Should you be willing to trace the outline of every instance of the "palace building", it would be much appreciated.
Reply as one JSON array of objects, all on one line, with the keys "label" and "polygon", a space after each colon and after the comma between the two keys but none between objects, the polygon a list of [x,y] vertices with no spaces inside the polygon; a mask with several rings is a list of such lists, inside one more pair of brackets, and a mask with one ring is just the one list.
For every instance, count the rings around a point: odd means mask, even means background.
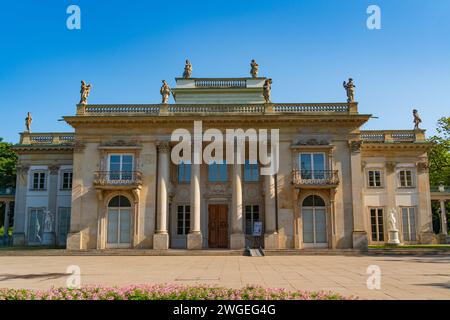
[{"label": "palace building", "polygon": [[[400,243],[431,243],[433,239],[431,205],[427,155],[430,145],[425,139],[424,130],[359,130],[372,115],[358,113],[358,103],[353,100],[353,81],[345,84],[348,101],[340,103],[277,103],[269,101],[271,80],[257,75],[253,68],[251,78],[192,78],[188,67],[182,78],[176,78],[176,87],[172,89],[164,82],[161,92],[163,104],[87,104],[90,87],[83,83],[81,100],[74,115],[63,118],[74,129],[74,133],[21,133],[20,142],[14,148],[18,156],[13,245],[66,246],[68,250],[123,248],[166,249],[174,248],[203,249],[215,248],[236,249],[261,246],[267,250],[317,248],[342,249],[349,248],[364,249],[371,244],[388,243],[392,222],[397,227]],[[194,121],[201,121],[203,130],[214,129],[279,129],[279,171],[273,175],[261,175],[261,163],[246,160],[243,164],[219,162],[197,164],[188,162],[178,164],[171,162],[171,149],[178,143],[171,140],[172,131],[182,128],[193,131]],[[167,103],[171,93],[175,102]],[[200,147],[207,148],[208,142],[202,142]]]}]

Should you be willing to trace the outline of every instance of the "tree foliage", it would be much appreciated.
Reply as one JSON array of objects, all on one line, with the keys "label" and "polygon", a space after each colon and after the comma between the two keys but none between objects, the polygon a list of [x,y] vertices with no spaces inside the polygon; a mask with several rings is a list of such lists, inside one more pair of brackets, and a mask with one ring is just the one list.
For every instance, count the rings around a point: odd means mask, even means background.
[{"label": "tree foliage", "polygon": [[17,157],[16,153],[12,149],[12,143],[3,142],[3,138],[0,138],[0,187],[11,187],[15,186],[16,178],[16,167]]},{"label": "tree foliage", "polygon": [[443,117],[438,120],[437,125],[437,135],[430,137],[429,141],[433,142],[433,146],[428,153],[430,169],[429,168],[430,180],[430,184],[433,186],[437,186],[442,182],[445,186],[450,186],[450,117]]}]

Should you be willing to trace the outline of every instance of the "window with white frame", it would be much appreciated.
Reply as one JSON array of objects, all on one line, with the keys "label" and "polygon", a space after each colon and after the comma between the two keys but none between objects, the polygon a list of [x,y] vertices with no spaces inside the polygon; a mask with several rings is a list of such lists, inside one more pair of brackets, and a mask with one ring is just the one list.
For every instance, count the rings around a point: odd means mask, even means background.
[{"label": "window with white frame", "polygon": [[246,234],[248,235],[252,235],[253,233],[254,223],[260,221],[260,218],[259,205],[246,205],[245,208],[245,226]]},{"label": "window with white frame", "polygon": [[72,189],[72,185],[73,175],[72,171],[63,171],[61,177],[61,189],[65,190],[69,190]]},{"label": "window with white frame", "polygon": [[370,169],[372,170],[368,170],[368,186],[371,187],[381,187],[382,185],[381,178],[381,174],[382,174],[381,170],[374,170]]},{"label": "window with white frame", "polygon": [[45,190],[46,186],[46,172],[42,171],[33,171],[32,174],[32,184],[31,188],[34,190]]},{"label": "window with white frame", "polygon": [[209,172],[208,177],[210,182],[226,182],[227,180],[227,169],[226,160],[222,163],[216,163],[214,160],[209,166]]},{"label": "window with white frame", "polygon": [[190,229],[190,205],[179,205],[177,208],[177,235],[186,235],[189,233]]},{"label": "window with white frame", "polygon": [[259,167],[257,162],[250,162],[250,160],[245,160],[244,169],[244,181],[249,182],[255,182],[259,181]]},{"label": "window with white frame", "polygon": [[299,153],[299,163],[301,175],[302,179],[324,179],[325,175],[325,153]]},{"label": "window with white frame", "polygon": [[181,162],[178,166],[178,183],[189,183],[191,180],[191,166],[190,162]]},{"label": "window with white frame", "polygon": [[403,207],[401,208],[402,212],[402,225],[403,237],[403,241],[412,241],[412,242],[417,240],[416,235],[416,221],[415,208],[413,207]]},{"label": "window with white frame", "polygon": [[399,183],[400,187],[413,187],[413,171],[409,169],[403,169],[399,171]]},{"label": "window with white frame", "polygon": [[383,242],[384,240],[384,223],[383,212],[383,208],[370,208],[370,212],[371,232],[371,240],[375,242]]},{"label": "window with white frame", "polygon": [[134,157],[130,154],[110,154],[109,157],[109,180],[132,180],[133,162]]}]

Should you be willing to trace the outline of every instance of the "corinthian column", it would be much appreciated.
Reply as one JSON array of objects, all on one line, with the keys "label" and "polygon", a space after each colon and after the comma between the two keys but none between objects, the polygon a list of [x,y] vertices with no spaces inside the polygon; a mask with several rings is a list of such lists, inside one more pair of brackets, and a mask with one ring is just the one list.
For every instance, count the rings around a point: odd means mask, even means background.
[{"label": "corinthian column", "polygon": [[168,191],[170,176],[169,172],[170,164],[170,146],[168,141],[162,141],[157,143],[158,158],[157,173],[158,177],[157,182],[157,190],[158,194],[157,205],[157,225],[156,232],[153,237],[153,248],[160,250],[168,249],[169,245],[169,236],[167,230],[168,193]]},{"label": "corinthian column", "polygon": [[191,166],[191,188],[190,211],[190,231],[187,237],[187,249],[202,249],[202,239],[200,218],[201,214],[201,207],[200,174],[200,164],[193,163]]},{"label": "corinthian column", "polygon": [[231,223],[232,231],[230,239],[230,249],[241,249],[245,248],[245,236],[243,232],[243,214],[242,191],[242,165],[237,163],[237,154],[235,151],[235,158],[233,166],[232,187],[232,202]]}]

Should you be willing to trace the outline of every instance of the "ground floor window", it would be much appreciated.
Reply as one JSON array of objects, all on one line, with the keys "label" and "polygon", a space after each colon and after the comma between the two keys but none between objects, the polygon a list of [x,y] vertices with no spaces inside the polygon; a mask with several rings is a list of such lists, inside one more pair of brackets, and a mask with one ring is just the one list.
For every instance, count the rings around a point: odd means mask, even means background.
[{"label": "ground floor window", "polygon": [[180,235],[186,235],[189,233],[190,229],[190,205],[179,205],[177,208],[177,234]]},{"label": "ground floor window", "polygon": [[67,235],[70,229],[70,218],[71,208],[69,207],[60,207],[58,211],[58,244],[61,246],[65,246],[66,244],[67,239]]},{"label": "ground floor window", "polygon": [[371,231],[371,240],[373,241],[380,242],[384,241],[384,234],[383,213],[383,209],[381,208],[372,208],[370,209]]},{"label": "ground floor window", "polygon": [[131,242],[131,203],[126,197],[122,196],[117,196],[110,200],[108,207],[107,226],[107,244],[110,246],[128,246]]},{"label": "ground floor window", "polygon": [[402,210],[402,223],[403,237],[403,241],[416,241],[416,221],[415,208],[413,207],[403,207]]},{"label": "ground floor window", "polygon": [[29,215],[28,228],[28,243],[31,244],[38,244],[42,243],[43,237],[44,228],[45,214],[44,209],[40,208],[31,208],[30,211]]},{"label": "ground floor window", "polygon": [[325,203],[323,199],[318,196],[313,195],[306,197],[302,204],[302,208],[303,236],[303,242],[306,244],[327,244],[326,212]]},{"label": "ground floor window", "polygon": [[245,208],[245,223],[246,228],[245,228],[247,236],[248,235],[252,235],[253,233],[254,223],[260,221],[260,218],[259,205],[246,205]]}]

